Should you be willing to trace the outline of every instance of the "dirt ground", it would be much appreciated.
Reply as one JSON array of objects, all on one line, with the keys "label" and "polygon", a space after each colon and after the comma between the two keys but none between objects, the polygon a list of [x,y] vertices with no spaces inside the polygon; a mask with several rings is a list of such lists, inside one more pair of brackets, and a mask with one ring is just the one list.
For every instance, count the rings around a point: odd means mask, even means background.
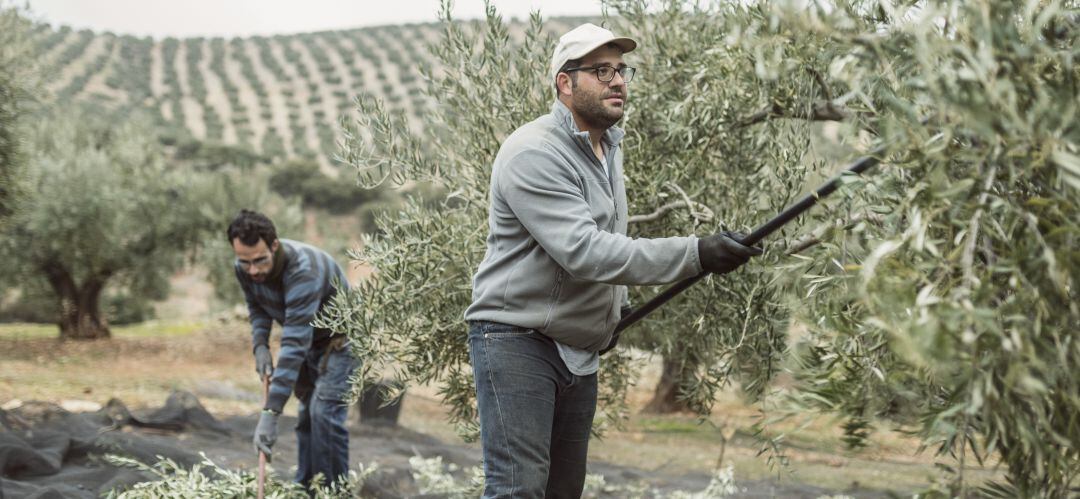
[{"label": "dirt ground", "polygon": [[[154,433],[154,438],[172,439],[194,453],[204,452],[215,462],[233,468],[252,468],[257,463],[249,442],[259,405],[259,382],[253,371],[247,328],[242,322],[147,323],[115,330],[112,340],[93,342],[58,342],[51,326],[1,325],[0,333],[0,408],[13,409],[32,401],[51,401],[73,412],[92,412],[114,397],[133,409],[159,407],[173,390],[186,390],[196,395],[209,412],[230,427],[229,437]],[[613,430],[590,445],[590,473],[602,473],[608,483],[646,483],[661,490],[699,491],[705,487],[723,451],[723,466],[733,465],[735,483],[745,491],[740,497],[814,497],[841,493],[857,497],[885,497],[889,492],[906,495],[937,479],[936,463],[956,465],[927,453],[917,454],[917,442],[883,426],[873,437],[870,446],[859,451],[845,450],[835,423],[825,417],[785,423],[772,429],[785,434],[784,454],[789,462],[788,467],[772,468],[759,453],[762,446],[749,429],[759,416],[759,408],[744,404],[735,393],[727,393],[718,403],[713,415],[704,424],[691,415],[632,415],[623,429]],[[381,468],[407,470],[408,457],[439,455],[466,470],[480,463],[477,445],[463,443],[445,419],[445,408],[438,403],[435,387],[411,387],[404,399],[399,428],[364,425],[351,414],[352,464],[377,462]],[[289,402],[274,467],[286,477],[295,463],[295,441],[289,429],[296,404]],[[633,409],[642,408],[659,373],[658,359],[645,360],[642,378],[629,397]],[[967,476],[992,477],[994,470],[971,468]]]}]

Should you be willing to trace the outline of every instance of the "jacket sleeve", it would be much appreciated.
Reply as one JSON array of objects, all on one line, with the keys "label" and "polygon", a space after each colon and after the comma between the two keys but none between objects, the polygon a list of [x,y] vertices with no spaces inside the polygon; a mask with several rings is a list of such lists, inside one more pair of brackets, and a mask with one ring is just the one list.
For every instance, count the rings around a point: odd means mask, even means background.
[{"label": "jacket sleeve", "polygon": [[646,285],[670,283],[702,272],[697,252],[696,236],[651,239],[630,237],[601,230],[593,219],[578,176],[566,161],[550,151],[532,148],[519,152],[495,174],[500,194],[516,217],[547,254],[572,276],[580,280],[625,285]]},{"label": "jacket sleeve", "polygon": [[311,324],[318,310],[320,303],[320,279],[310,270],[286,275],[285,290],[285,321],[282,334],[281,345],[273,375],[266,408],[280,413],[292,392],[300,371],[311,347],[313,336],[313,328]]},{"label": "jacket sleeve", "polygon": [[[249,319],[252,329],[252,347],[253,351],[258,345],[268,345],[273,320],[256,301],[250,289],[246,286],[241,284],[249,314]],[[239,271],[237,271],[238,281],[240,278]]]}]

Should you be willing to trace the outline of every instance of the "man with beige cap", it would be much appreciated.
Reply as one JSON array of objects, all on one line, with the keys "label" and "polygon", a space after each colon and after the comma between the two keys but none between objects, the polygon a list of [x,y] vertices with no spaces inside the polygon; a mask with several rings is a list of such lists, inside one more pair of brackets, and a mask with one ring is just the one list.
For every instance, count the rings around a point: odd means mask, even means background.
[{"label": "man with beige cap", "polygon": [[626,285],[667,284],[706,272],[730,273],[762,250],[738,244],[739,235],[727,234],[649,239],[626,237],[627,211],[620,144],[625,132],[614,125],[622,119],[634,70],[622,58],[637,48],[636,42],[593,24],[584,24],[562,35],[552,57],[550,79],[557,96],[550,113],[520,127],[504,141],[492,168],[487,252],[473,280],[473,302],[464,314],[469,323],[469,350],[476,385],[486,484],[483,497],[580,497],[583,488],[590,432],[596,406],[599,355],[614,345],[613,330],[628,308]]}]

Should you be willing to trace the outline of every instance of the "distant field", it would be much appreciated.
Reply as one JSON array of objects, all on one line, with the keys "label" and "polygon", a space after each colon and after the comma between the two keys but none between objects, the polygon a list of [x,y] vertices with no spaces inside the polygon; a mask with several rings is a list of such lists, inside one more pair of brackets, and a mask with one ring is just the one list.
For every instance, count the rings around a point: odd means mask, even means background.
[{"label": "distant field", "polygon": [[[325,165],[335,151],[339,117],[353,113],[353,98],[361,94],[383,99],[390,109],[417,116],[430,104],[421,93],[421,69],[438,70],[427,46],[441,39],[442,25],[431,23],[248,38],[168,38],[161,40],[40,25],[34,35],[47,89],[57,100],[93,100],[120,108],[148,110],[161,124],[197,139],[242,146],[270,158],[313,157]],[[546,27],[553,31],[565,30],[575,19],[550,19]],[[522,24],[515,24],[511,32],[520,35]]]}]

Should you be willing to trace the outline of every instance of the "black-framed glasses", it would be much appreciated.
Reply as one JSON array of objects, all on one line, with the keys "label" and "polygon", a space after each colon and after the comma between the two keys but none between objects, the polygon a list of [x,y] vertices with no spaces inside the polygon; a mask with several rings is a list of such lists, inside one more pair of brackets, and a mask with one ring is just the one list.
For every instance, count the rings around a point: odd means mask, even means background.
[{"label": "black-framed glasses", "polygon": [[636,68],[624,66],[618,68],[606,66],[594,66],[571,68],[565,70],[564,72],[583,71],[594,71],[598,80],[605,83],[612,81],[616,73],[620,74],[625,83],[629,83],[633,78],[636,73]]},{"label": "black-framed glasses", "polygon": [[249,261],[237,258],[236,263],[244,270],[248,270],[253,266],[259,268],[266,266],[267,264],[271,262],[271,256],[267,255]]}]

